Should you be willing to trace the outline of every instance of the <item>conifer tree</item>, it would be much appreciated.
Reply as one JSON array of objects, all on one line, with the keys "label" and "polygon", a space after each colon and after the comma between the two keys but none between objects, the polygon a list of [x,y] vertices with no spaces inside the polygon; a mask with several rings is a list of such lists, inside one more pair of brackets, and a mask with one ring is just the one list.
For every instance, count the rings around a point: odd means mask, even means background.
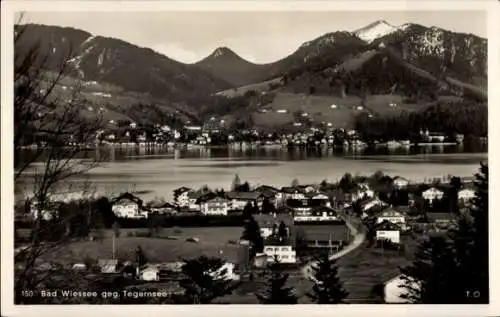
[{"label": "conifer tree", "polygon": [[287,280],[289,274],[283,273],[283,269],[281,264],[277,261],[276,261],[269,265],[270,276],[266,285],[264,292],[256,295],[260,303],[265,304],[297,304],[297,298],[293,292],[293,287],[286,287]]},{"label": "conifer tree", "polygon": [[175,298],[175,302],[186,304],[208,304],[216,298],[231,294],[238,285],[223,277],[228,272],[223,269],[224,261],[217,258],[210,258],[205,256],[201,256],[194,259],[184,260],[185,263],[182,267],[182,273],[184,277],[180,283],[181,287],[185,290],[184,294]]},{"label": "conifer tree", "polygon": [[452,229],[444,236],[431,238],[420,245],[416,254],[414,262],[409,266],[401,269],[405,283],[404,287],[408,293],[403,297],[414,303],[435,304],[476,304],[489,302],[488,245],[488,165],[481,163],[480,173],[476,174],[474,184],[476,188],[476,192],[470,212],[460,213],[456,228]]},{"label": "conifer tree", "polygon": [[314,302],[318,304],[337,304],[342,303],[349,294],[343,288],[343,286],[338,276],[338,269],[334,260],[328,259],[328,255],[325,255],[319,259],[312,267],[315,283],[311,292],[306,295]]}]

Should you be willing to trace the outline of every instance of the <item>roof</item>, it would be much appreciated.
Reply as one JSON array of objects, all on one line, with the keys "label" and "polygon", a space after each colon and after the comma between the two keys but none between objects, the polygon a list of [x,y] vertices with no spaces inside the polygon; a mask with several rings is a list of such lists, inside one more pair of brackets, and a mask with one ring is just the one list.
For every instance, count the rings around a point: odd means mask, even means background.
[{"label": "roof", "polygon": [[196,202],[199,203],[205,202],[213,199],[219,196],[216,193],[212,192],[208,192],[206,193],[201,193],[201,194],[197,200]]},{"label": "roof", "polygon": [[115,265],[115,267],[118,263],[118,260],[116,259],[99,259],[98,262],[99,266],[104,266]]},{"label": "roof", "polygon": [[176,206],[168,202],[164,202],[158,201],[156,202],[152,202],[150,205],[150,207],[155,208],[175,208]]},{"label": "roof", "polygon": [[267,227],[272,227],[275,223],[279,225],[279,224],[282,220],[285,224],[285,225],[289,226],[293,225],[293,217],[289,215],[280,214],[276,214],[276,218],[271,215],[261,214],[257,214],[259,215],[254,215],[254,219],[258,222],[260,228]]},{"label": "roof", "polygon": [[281,192],[286,193],[291,193],[289,194],[298,193],[304,193],[304,189],[300,187],[282,187],[281,190]]},{"label": "roof", "polygon": [[426,190],[422,192],[424,192],[431,191],[438,192],[442,192],[444,191],[435,187],[431,187]]},{"label": "roof", "polygon": [[229,200],[218,196],[216,197],[215,197],[208,199],[204,200],[204,202],[229,202]]},{"label": "roof", "polygon": [[285,238],[281,241],[280,242],[279,237],[273,236],[269,236],[268,238],[264,239],[264,245],[267,246],[293,246],[293,239],[289,238]]},{"label": "roof", "polygon": [[253,190],[256,192],[260,192],[263,196],[267,198],[271,198],[275,197],[276,194],[279,193],[279,189],[276,188],[271,186],[266,185],[262,185]]},{"label": "roof", "polygon": [[175,190],[176,191],[180,194],[185,193],[183,192],[187,192],[193,189],[183,186]]},{"label": "roof", "polygon": [[393,179],[393,181],[400,180],[400,181],[404,181],[408,182],[409,181],[405,178],[400,176],[395,176]]},{"label": "roof", "polygon": [[402,217],[403,215],[403,214],[397,211],[392,209],[389,209],[384,211],[378,216],[381,217]]},{"label": "roof", "polygon": [[383,230],[386,231],[399,231],[399,227],[396,225],[386,220],[376,225],[375,227],[377,231]]},{"label": "roof", "polygon": [[112,204],[114,204],[120,201],[120,200],[127,199],[133,201],[139,205],[142,205],[143,203],[142,199],[128,192],[127,192],[120,195],[112,200]]},{"label": "roof", "polygon": [[329,196],[324,193],[320,192],[309,192],[304,195],[309,198],[313,198],[317,196],[326,196],[327,199],[328,197]]},{"label": "roof", "polygon": [[226,197],[230,199],[250,200],[254,200],[258,198],[258,197],[262,195],[260,192],[254,192],[256,191],[250,192],[237,192],[234,191],[226,193]]},{"label": "roof", "polygon": [[272,191],[279,192],[279,189],[275,187],[267,185],[262,185],[255,188],[255,191]]}]

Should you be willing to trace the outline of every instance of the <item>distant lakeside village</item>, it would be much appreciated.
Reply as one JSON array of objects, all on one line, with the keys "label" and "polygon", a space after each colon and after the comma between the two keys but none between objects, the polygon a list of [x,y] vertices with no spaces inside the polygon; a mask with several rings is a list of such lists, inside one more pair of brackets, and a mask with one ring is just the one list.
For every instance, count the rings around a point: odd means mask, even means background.
[{"label": "distant lakeside village", "polygon": [[[123,193],[110,197],[96,197],[86,198],[68,195],[52,198],[41,208],[33,199],[27,209],[19,205],[16,214],[16,253],[22,252],[24,243],[29,242],[30,223],[40,214],[47,226],[54,225],[44,238],[48,241],[55,237],[71,236],[71,253],[54,255],[54,259],[66,262],[67,267],[85,274],[97,274],[103,278],[126,278],[128,287],[134,288],[159,289],[171,296],[183,293],[181,286],[183,259],[203,255],[224,259],[223,271],[225,279],[242,283],[247,286],[226,302],[243,303],[263,284],[254,275],[276,260],[287,267],[293,276],[308,278],[307,266],[314,255],[325,253],[334,258],[337,256],[347,263],[373,266],[382,272],[372,281],[364,282],[364,292],[376,284],[383,290],[370,293],[365,302],[402,302],[400,296],[388,295],[398,291],[398,266],[407,264],[412,257],[419,239],[426,236],[443,234],[456,226],[458,215],[456,211],[469,206],[476,193],[471,179],[452,177],[437,179],[424,183],[414,183],[402,177],[392,177],[379,172],[369,176],[353,176],[346,173],[339,182],[301,185],[296,179],[290,186],[278,188],[267,185],[253,186],[236,175],[231,190],[181,187],[175,190],[173,202],[160,199],[146,202],[133,193]],[[349,271],[343,278],[357,280],[359,273]],[[69,214],[78,216],[79,221],[64,221]],[[258,230],[260,242],[256,242],[251,230]],[[43,265],[51,267],[48,260]],[[348,290],[355,295],[357,290]]]},{"label": "distant lakeside village", "polygon": [[[252,147],[331,147],[350,148],[383,147],[391,148],[433,145],[454,145],[466,142],[483,143],[488,142],[486,137],[465,136],[458,133],[445,133],[421,129],[418,134],[411,134],[407,133],[408,137],[398,138],[383,136],[376,137],[363,135],[360,131],[353,129],[335,128],[326,123],[316,126],[305,125],[299,122],[281,131],[269,131],[253,128],[231,129],[225,126],[225,120],[212,116],[208,121],[201,125],[190,124],[189,120],[183,127],[174,128],[168,125],[142,125],[135,122],[110,120],[108,128],[97,132],[94,144],[80,144],[72,136],[68,136],[65,146],[80,146],[90,148],[101,145],[120,146],[124,147],[135,146],[145,147],[158,146],[166,146],[179,148],[188,147],[215,147],[219,146],[239,148]],[[48,135],[41,133],[33,135],[32,142],[24,146],[28,148],[34,148],[45,143]]]}]

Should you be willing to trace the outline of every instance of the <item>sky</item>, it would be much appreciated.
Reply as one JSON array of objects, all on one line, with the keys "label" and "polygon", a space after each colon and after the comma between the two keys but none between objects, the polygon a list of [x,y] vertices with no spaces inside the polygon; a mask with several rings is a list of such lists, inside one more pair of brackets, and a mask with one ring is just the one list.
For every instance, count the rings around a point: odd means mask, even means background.
[{"label": "sky", "polygon": [[303,43],[329,32],[340,31],[353,31],[378,20],[384,20],[395,26],[407,23],[416,23],[428,26],[436,26],[456,32],[470,33],[487,38],[487,18],[484,11],[361,11],[352,12],[332,11],[314,12],[310,11],[224,12],[164,11],[162,12],[94,12],[90,13],[74,12],[27,12],[23,18],[23,23],[34,23],[72,27],[84,30],[95,35],[117,38],[142,47],[148,47],[173,59],[187,63],[192,63],[200,60],[212,53],[218,47],[225,46],[230,48],[240,56],[254,63],[269,63],[280,59],[292,53]]}]

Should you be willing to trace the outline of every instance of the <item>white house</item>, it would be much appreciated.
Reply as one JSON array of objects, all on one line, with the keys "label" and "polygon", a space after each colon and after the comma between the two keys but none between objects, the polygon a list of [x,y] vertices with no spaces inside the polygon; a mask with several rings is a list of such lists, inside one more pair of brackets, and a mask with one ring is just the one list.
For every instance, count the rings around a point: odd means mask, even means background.
[{"label": "white house", "polygon": [[368,200],[362,202],[361,206],[361,210],[364,212],[368,211],[369,210],[374,207],[379,206],[383,206],[388,205],[383,201],[378,198],[379,197],[375,197]]},{"label": "white house", "polygon": [[188,207],[189,205],[189,197],[188,195],[191,190],[191,189],[186,187],[182,187],[176,190],[178,195],[175,200],[178,206],[183,207]]},{"label": "white house", "polygon": [[[385,283],[384,288],[384,299],[385,303],[392,304],[401,304],[410,303],[410,301],[401,297],[406,294],[407,294],[407,290],[403,287],[405,282],[402,275],[398,275]],[[411,285],[415,288],[419,289],[419,284],[415,281],[410,281]]]},{"label": "white house", "polygon": [[439,200],[443,198],[444,192],[434,187],[432,187],[426,190],[427,191],[422,192],[422,197],[432,203],[432,201],[437,200]]},{"label": "white house", "polygon": [[352,201],[355,201],[362,198],[372,198],[375,196],[375,192],[374,191],[370,189],[369,185],[364,183],[360,183],[362,184],[359,184],[357,190],[352,196]]},{"label": "white house", "polygon": [[307,199],[306,198],[306,197],[303,189],[294,187],[282,187],[281,190],[282,195],[283,199],[285,202],[290,199],[299,200]]},{"label": "white house", "polygon": [[312,200],[314,205],[323,205],[327,207],[331,207],[330,201],[328,196],[322,193],[318,193],[311,197],[311,201]]},{"label": "white house", "polygon": [[231,280],[239,280],[240,276],[239,275],[235,273],[235,264],[229,262],[225,262],[219,269],[213,272],[209,272],[209,275],[218,279]]},{"label": "white house", "polygon": [[152,212],[156,212],[162,214],[171,214],[176,212],[176,206],[168,202],[159,201],[151,203],[149,207]]},{"label": "white house", "polygon": [[40,210],[38,202],[34,199],[31,203],[30,208],[31,215],[33,219],[37,219],[39,217],[44,220],[47,221],[51,220],[51,219],[58,214],[57,209],[52,209],[52,204],[48,203],[42,210]]},{"label": "white house", "polygon": [[403,189],[407,187],[409,183],[410,182],[406,179],[402,177],[398,176],[396,176],[393,180],[393,184],[394,188],[399,189]]},{"label": "white house", "polygon": [[106,273],[108,274],[117,272],[118,264],[118,260],[116,259],[99,259],[98,264],[100,268],[101,273]]},{"label": "white house", "polygon": [[400,233],[399,228],[397,225],[387,221],[384,222],[379,224],[376,228],[376,240],[390,240],[391,242],[399,244],[400,242]]},{"label": "white house", "polygon": [[156,266],[148,266],[140,271],[139,276],[141,280],[146,281],[159,281],[160,279],[159,274],[160,276],[160,269]]},{"label": "white house", "polygon": [[229,200],[219,197],[215,197],[215,198],[205,201],[201,203],[201,213],[205,215],[227,215],[229,210],[230,202]]},{"label": "white house", "polygon": [[225,195],[230,201],[230,209],[237,210],[243,210],[249,202],[258,206],[262,206],[264,196],[259,192],[229,192]]},{"label": "white house", "polygon": [[378,224],[387,221],[394,224],[403,225],[405,224],[405,218],[403,214],[394,210],[388,209],[390,210],[383,211],[377,218],[376,223]]},{"label": "white house", "polygon": [[202,195],[202,193],[198,191],[189,191],[187,194],[188,202],[187,207],[192,211],[200,211],[201,209],[200,205],[198,202],[199,199]]},{"label": "white house", "polygon": [[147,213],[142,208],[142,200],[135,196],[129,193],[126,193],[116,198],[112,201],[112,210],[117,217],[126,218],[147,218]]},{"label": "white house", "polygon": [[276,258],[280,263],[288,264],[292,264],[296,263],[296,252],[291,245],[266,245],[264,248],[264,253],[267,257],[267,262],[274,262]]},{"label": "white house", "polygon": [[459,201],[465,202],[469,202],[475,195],[475,191],[471,189],[467,188],[463,189],[458,192],[458,197]]},{"label": "white house", "polygon": [[294,222],[307,222],[328,221],[335,221],[339,220],[337,213],[334,210],[327,207],[319,207],[306,214],[306,213],[294,215]]}]

